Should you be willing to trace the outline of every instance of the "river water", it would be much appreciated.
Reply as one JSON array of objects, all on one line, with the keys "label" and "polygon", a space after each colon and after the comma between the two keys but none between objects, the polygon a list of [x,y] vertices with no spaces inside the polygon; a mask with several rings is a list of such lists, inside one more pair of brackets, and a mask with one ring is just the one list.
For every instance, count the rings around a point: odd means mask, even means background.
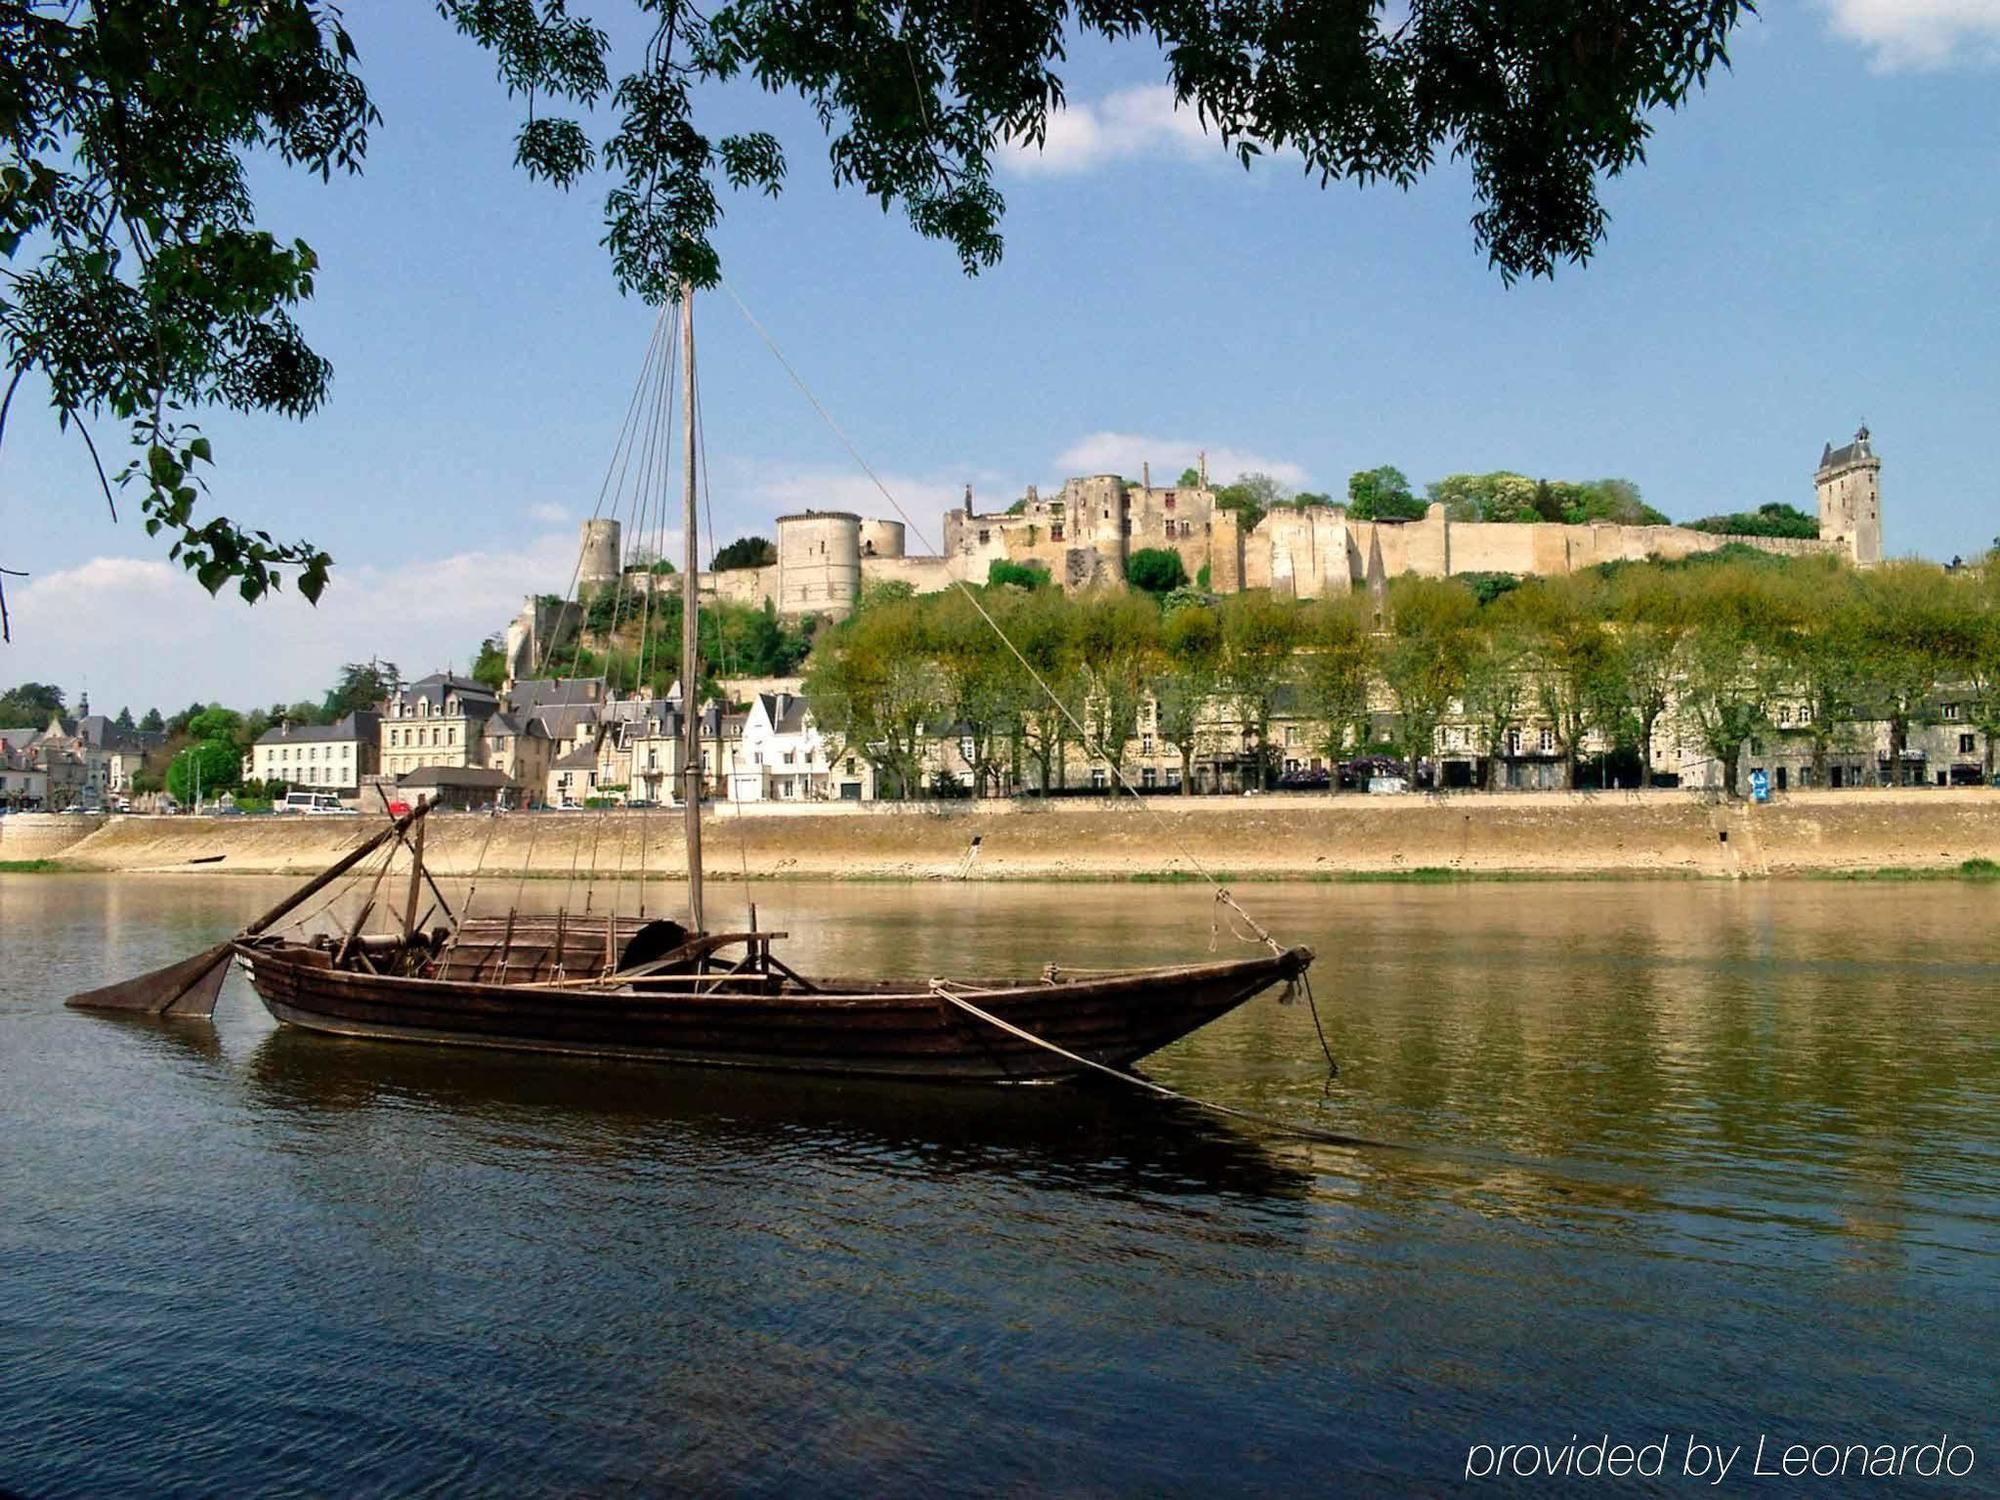
[{"label": "river water", "polygon": [[[1475,1444],[1669,1441],[1661,1490],[1687,1491],[1685,1442],[1752,1444],[1968,1442],[1977,1469],[1927,1491],[1992,1489],[2000,1458],[1994,1376],[2000,1321],[2000,899],[1987,885],[1778,883],[1243,887],[1245,904],[1285,939],[1315,946],[1317,996],[1342,1072],[1329,1082],[1307,1007],[1266,997],[1150,1060],[1149,1074],[1184,1092],[1388,1144],[1344,1147],[1287,1140],[1116,1087],[971,1090],[850,1085],[323,1039],[276,1028],[234,977],[211,1028],[67,1013],[63,995],[195,950],[275,901],[286,883],[211,877],[0,876],[0,1490],[28,1495],[761,1493],[1442,1491],[1459,1483]],[[776,886],[753,892],[800,969],[931,974],[1197,959],[1210,949],[1213,903],[1181,886]],[[712,915],[732,917],[743,892],[722,887]]]}]

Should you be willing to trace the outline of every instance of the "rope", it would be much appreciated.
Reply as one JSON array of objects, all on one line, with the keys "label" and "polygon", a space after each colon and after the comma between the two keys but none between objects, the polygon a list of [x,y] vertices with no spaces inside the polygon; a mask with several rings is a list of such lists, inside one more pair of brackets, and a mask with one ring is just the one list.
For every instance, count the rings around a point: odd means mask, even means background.
[{"label": "rope", "polygon": [[[1275,954],[1286,950],[1248,914],[1166,820],[1142,798],[1122,769],[1121,758],[1110,755],[1028,660],[964,580],[955,577],[951,580],[1032,680],[1074,730],[1083,746],[1107,761],[1120,787],[1148,814],[1190,866],[1216,889],[1216,899],[1239,914]],[[861,470],[925,547],[935,554],[942,555],[923,528],[901,504],[726,280],[720,282],[744,318]]]},{"label": "rope", "polygon": [[[930,992],[939,999],[1017,1039],[1031,1043],[1070,1062],[1160,1097],[1258,1126],[1278,1134],[1343,1146],[1403,1149],[1390,1143],[1293,1124],[1180,1092],[1127,1071],[1079,1055],[979,1007],[953,990],[951,981],[934,977],[929,984]],[[996,993],[968,989],[971,994]]]}]

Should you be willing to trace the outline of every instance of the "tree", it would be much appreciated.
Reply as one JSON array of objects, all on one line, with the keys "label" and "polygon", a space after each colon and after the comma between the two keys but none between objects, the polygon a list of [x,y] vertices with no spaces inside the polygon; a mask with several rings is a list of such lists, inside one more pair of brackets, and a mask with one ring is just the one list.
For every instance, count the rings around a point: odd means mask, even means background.
[{"label": "tree", "polygon": [[1146,681],[1157,650],[1160,614],[1151,604],[1127,594],[1097,592],[1077,602],[1076,656],[1086,687],[1088,712],[1083,721],[1091,733],[1085,749],[1108,763],[1112,785],[1123,784],[1123,769],[1131,740],[1138,731],[1138,717]]},{"label": "tree", "polygon": [[1221,604],[1223,685],[1246,739],[1256,785],[1261,789],[1269,785],[1271,771],[1270,726],[1281,692],[1291,680],[1292,657],[1299,640],[1297,609],[1263,590],[1232,595]]},{"label": "tree", "polygon": [[502,638],[497,635],[490,635],[481,642],[471,672],[471,677],[497,693],[505,682],[507,674],[507,661]]},{"label": "tree", "polygon": [[1681,576],[1650,568],[1619,573],[1611,582],[1609,606],[1612,623],[1613,676],[1622,693],[1622,712],[1633,723],[1633,740],[1639,756],[1641,786],[1650,788],[1653,781],[1653,752],[1657,729],[1673,705],[1683,670],[1686,645],[1695,624]]},{"label": "tree", "polygon": [[1968,621],[1955,610],[1942,571],[1930,563],[1894,562],[1858,575],[1855,584],[1856,622],[1855,635],[1860,679],[1859,693],[1888,722],[1892,779],[1897,786],[1905,783],[1908,740],[1911,728],[1929,721],[1936,685],[1955,666],[1961,666],[1973,653],[1973,634]]},{"label": "tree", "polygon": [[1383,466],[1354,473],[1348,481],[1349,514],[1356,519],[1368,520],[1404,521],[1422,519],[1427,504],[1413,494],[1407,477],[1398,469],[1391,466]]},{"label": "tree", "polygon": [[924,728],[945,722],[947,683],[929,655],[930,640],[923,604],[915,598],[891,596],[874,598],[831,631],[813,656],[804,691],[814,716],[831,747],[830,759],[850,754],[866,757],[877,771],[880,784],[892,797],[905,798],[922,792]]},{"label": "tree", "polygon": [[1242,475],[1233,483],[1214,490],[1216,508],[1236,513],[1241,531],[1250,532],[1270,509],[1286,503],[1290,492],[1280,481],[1265,473],[1249,472]]},{"label": "tree", "polygon": [[139,722],[139,728],[142,732],[151,733],[164,733],[165,725],[158,707],[148,709]]},{"label": "tree", "polygon": [[1435,579],[1411,575],[1395,579],[1388,592],[1390,636],[1378,657],[1380,675],[1398,716],[1398,747],[1414,775],[1418,762],[1435,754],[1438,727],[1453,701],[1460,696],[1479,608],[1470,591],[1454,579]]},{"label": "tree", "polygon": [[1590,573],[1538,579],[1512,596],[1531,656],[1538,706],[1553,728],[1563,759],[1563,787],[1574,786],[1577,763],[1585,736],[1605,717],[1601,707],[1612,693],[1612,652],[1603,614],[1602,581]]},{"label": "tree", "polygon": [[165,773],[165,789],[180,802],[192,804],[198,787],[200,799],[204,801],[239,784],[241,772],[241,752],[231,741],[218,738],[197,738],[174,755]]},{"label": "tree", "polygon": [[340,677],[327,693],[321,705],[321,713],[326,722],[334,723],[354,712],[369,710],[400,692],[401,674],[394,663],[372,661],[365,663],[348,663],[341,668]]},{"label": "tree", "polygon": [[[1350,593],[1314,602],[1301,613],[1297,674],[1302,708],[1321,728],[1317,748],[1334,765],[1341,759],[1350,730],[1365,724],[1374,663],[1374,648],[1369,607],[1362,594]],[[1337,791],[1340,779],[1335,774],[1328,785]],[[1356,742],[1365,741],[1365,733],[1359,733]]]},{"label": "tree", "polygon": [[1167,548],[1141,548],[1131,553],[1127,560],[1126,571],[1127,580],[1132,586],[1150,594],[1161,596],[1187,585],[1189,581],[1184,562],[1178,552]]},{"label": "tree", "polygon": [[[1676,107],[1727,59],[1726,40],[1752,0],[1656,0],[1618,10],[1617,25],[1581,22],[1572,6],[1491,7],[1486,0],[1432,0],[1409,25],[1382,28],[1379,0],[1329,0],[1306,27],[1295,8],[1011,0],[970,9],[948,0],[890,6],[784,6],[729,0],[706,12],[676,0],[636,0],[652,31],[637,69],[613,83],[610,31],[579,12],[580,0],[435,0],[459,31],[492,53],[502,83],[526,102],[513,159],[529,176],[567,188],[606,170],[605,239],[617,284],[654,304],[717,280],[721,188],[778,194],[788,167],[777,137],[759,128],[712,136],[696,117],[728,79],[803,97],[827,131],[833,180],[904,209],[917,233],[947,243],[970,274],[999,260],[1004,203],[992,180],[995,156],[1017,144],[1040,146],[1063,96],[1062,67],[1078,36],[1130,41],[1166,59],[1174,93],[1244,165],[1282,148],[1319,180],[1416,182],[1441,155],[1467,159],[1478,200],[1474,239],[1506,280],[1586,260],[1607,228],[1598,185],[1642,160],[1652,110]],[[317,255],[303,242],[282,243],[260,226],[244,163],[261,151],[320,177],[359,170],[376,116],[337,10],[304,0],[219,8],[210,0],[0,0],[0,98],[7,99],[7,164],[0,185],[0,253],[26,264],[0,304],[13,395],[22,372],[38,370],[66,427],[108,415],[130,426],[143,514],[211,591],[232,580],[254,601],[290,571],[308,599],[324,589],[331,560],[309,542],[277,543],[224,517],[195,518],[212,450],[183,414],[210,405],[304,417],[323,401],[332,374],[291,316],[312,291]],[[601,111],[611,134],[594,141],[583,119]]]},{"label": "tree", "polygon": [[767,567],[777,563],[776,546],[768,539],[758,536],[747,536],[727,544],[716,552],[711,566],[716,572]]},{"label": "tree", "polygon": [[198,740],[233,741],[243,726],[244,716],[239,712],[211,704],[199,713],[191,714],[184,727],[188,734]]},{"label": "tree", "polygon": [[65,700],[63,690],[52,684],[26,682],[0,695],[0,728],[44,728],[52,717],[62,712]]},{"label": "tree", "polygon": [[1505,758],[1511,733],[1521,727],[1533,698],[1532,667],[1526,633],[1513,607],[1482,610],[1468,640],[1459,697],[1464,714],[1477,733],[1477,751],[1486,762],[1488,791],[1504,789]]},{"label": "tree", "polygon": [[1203,727],[1212,713],[1213,701],[1221,684],[1222,632],[1218,610],[1204,603],[1196,602],[1166,609],[1160,632],[1160,650],[1152,659],[1147,689],[1153,701],[1156,731],[1164,743],[1172,746],[1181,759],[1181,795],[1194,794],[1194,761],[1201,748]]},{"label": "tree", "polygon": [[132,732],[137,728],[131,712],[128,706],[122,706],[114,721],[115,727],[123,731]]},{"label": "tree", "polygon": [[1771,704],[1783,685],[1783,670],[1772,644],[1784,627],[1784,609],[1766,569],[1723,565],[1688,574],[1688,599],[1694,626],[1685,643],[1677,714],[1684,734],[1720,763],[1725,794],[1735,795],[1742,751],[1749,740],[1769,727]]}]

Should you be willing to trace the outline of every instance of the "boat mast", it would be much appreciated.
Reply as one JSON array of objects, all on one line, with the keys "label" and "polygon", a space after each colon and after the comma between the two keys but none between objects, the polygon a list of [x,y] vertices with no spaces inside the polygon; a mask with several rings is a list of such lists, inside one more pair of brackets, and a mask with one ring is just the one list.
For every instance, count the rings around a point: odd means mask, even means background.
[{"label": "boat mast", "polygon": [[698,695],[698,550],[696,520],[697,481],[695,379],[691,282],[681,285],[684,480],[683,507],[684,541],[681,665],[683,732],[685,841],[689,889],[690,929],[697,934],[704,931],[701,841],[701,761]]}]

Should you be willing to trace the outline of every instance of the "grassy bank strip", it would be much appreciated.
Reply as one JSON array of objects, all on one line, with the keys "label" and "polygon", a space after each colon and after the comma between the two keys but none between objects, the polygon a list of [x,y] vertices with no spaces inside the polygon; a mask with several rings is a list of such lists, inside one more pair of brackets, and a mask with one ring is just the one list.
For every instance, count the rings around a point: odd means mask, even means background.
[{"label": "grassy bank strip", "polygon": [[1906,882],[1939,881],[2000,882],[2000,862],[1976,857],[1953,867],[1881,867],[1853,870],[1808,872],[1806,878],[1824,880],[1855,881]]},{"label": "grassy bank strip", "polygon": [[0,860],[0,874],[40,874],[65,872],[70,868],[53,859],[31,859],[29,860]]}]

